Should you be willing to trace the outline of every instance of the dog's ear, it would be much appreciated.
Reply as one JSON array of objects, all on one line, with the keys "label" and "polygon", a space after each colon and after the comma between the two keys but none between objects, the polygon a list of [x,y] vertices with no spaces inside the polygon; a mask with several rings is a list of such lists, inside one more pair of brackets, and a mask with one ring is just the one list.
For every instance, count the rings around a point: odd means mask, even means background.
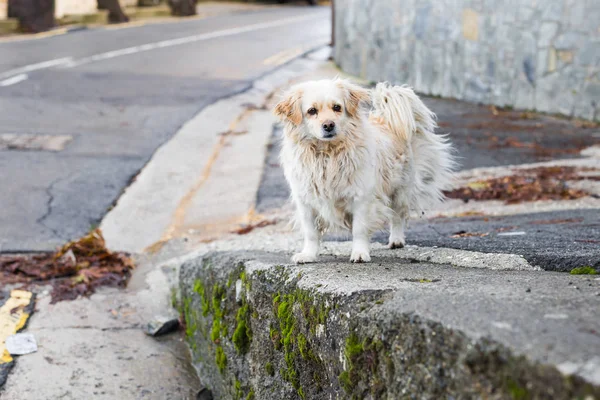
[{"label": "dog's ear", "polygon": [[361,106],[361,103],[371,103],[371,96],[368,90],[350,82],[342,79],[337,79],[336,84],[344,91],[345,101],[345,107],[349,115],[353,116],[357,116]]},{"label": "dog's ear", "polygon": [[302,121],[302,111],[301,107],[302,99],[302,92],[300,89],[294,88],[289,91],[285,93],[281,101],[275,106],[274,110],[274,114],[282,121],[288,120],[295,125],[299,125]]}]

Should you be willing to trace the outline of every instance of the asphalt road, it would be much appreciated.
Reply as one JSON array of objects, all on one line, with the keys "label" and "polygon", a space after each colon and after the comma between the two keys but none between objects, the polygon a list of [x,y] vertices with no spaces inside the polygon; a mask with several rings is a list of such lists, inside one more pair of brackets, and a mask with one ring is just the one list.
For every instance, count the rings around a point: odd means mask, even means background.
[{"label": "asphalt road", "polygon": [[330,34],[330,9],[325,7],[301,7],[287,6],[210,18],[119,29],[95,29],[35,40],[0,43],[0,134],[65,135],[72,138],[62,151],[31,151],[20,149],[0,149],[0,252],[53,250],[56,246],[81,235],[97,224],[158,147],[172,136],[179,127],[207,105],[219,99],[247,89],[257,77],[275,68],[290,56],[327,42]]}]

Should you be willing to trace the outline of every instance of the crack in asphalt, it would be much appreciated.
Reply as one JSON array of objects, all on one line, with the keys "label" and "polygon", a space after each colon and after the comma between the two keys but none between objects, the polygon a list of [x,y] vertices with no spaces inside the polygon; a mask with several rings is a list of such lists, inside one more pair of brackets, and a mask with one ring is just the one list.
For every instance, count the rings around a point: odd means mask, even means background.
[{"label": "crack in asphalt", "polygon": [[55,185],[62,181],[69,179],[73,175],[72,173],[64,177],[60,177],[51,182],[49,186],[45,190],[46,195],[48,196],[48,200],[46,203],[46,210],[44,214],[35,221],[47,229],[57,238],[64,240],[57,230],[49,226],[44,222],[52,213],[52,204],[54,200],[54,196],[52,192]]}]

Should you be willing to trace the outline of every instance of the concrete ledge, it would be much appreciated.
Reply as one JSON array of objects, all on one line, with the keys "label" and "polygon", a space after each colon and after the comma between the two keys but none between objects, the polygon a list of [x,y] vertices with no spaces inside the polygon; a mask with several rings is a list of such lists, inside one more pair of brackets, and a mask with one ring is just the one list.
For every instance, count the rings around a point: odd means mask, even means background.
[{"label": "concrete ledge", "polygon": [[186,333],[202,383],[213,391],[215,398],[283,398],[287,399],[354,398],[550,398],[555,399],[600,398],[600,322],[596,316],[600,305],[600,282],[594,277],[532,271],[500,271],[404,261],[379,256],[374,263],[353,265],[332,256],[325,257],[322,263],[302,266],[288,265],[289,255],[260,252],[218,252],[204,255],[184,263],[180,270],[180,306],[187,325]]}]

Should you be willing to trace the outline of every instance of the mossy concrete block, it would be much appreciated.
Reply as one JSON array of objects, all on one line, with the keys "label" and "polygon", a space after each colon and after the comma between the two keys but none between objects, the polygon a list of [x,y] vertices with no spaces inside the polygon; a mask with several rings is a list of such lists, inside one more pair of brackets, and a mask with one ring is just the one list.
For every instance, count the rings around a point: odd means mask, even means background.
[{"label": "mossy concrete block", "polygon": [[[289,255],[255,252],[216,252],[184,263],[180,268],[181,311],[185,320],[187,337],[201,381],[219,399],[423,398],[491,398],[550,398],[555,399],[600,398],[599,320],[600,296],[596,296],[600,283],[584,276],[532,271],[493,271],[382,259],[370,264],[352,264],[330,257],[317,264],[301,266],[288,265]],[[581,289],[572,289],[574,279]]]}]

